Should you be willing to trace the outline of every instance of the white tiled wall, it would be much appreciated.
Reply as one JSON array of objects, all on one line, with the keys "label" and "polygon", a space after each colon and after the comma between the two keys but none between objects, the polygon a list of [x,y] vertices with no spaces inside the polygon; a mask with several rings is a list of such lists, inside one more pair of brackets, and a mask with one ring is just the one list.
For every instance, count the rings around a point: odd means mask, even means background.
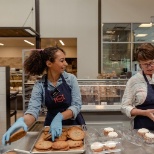
[{"label": "white tiled wall", "polygon": [[0,67],[0,143],[1,145],[2,136],[6,131],[6,68],[4,67]]}]

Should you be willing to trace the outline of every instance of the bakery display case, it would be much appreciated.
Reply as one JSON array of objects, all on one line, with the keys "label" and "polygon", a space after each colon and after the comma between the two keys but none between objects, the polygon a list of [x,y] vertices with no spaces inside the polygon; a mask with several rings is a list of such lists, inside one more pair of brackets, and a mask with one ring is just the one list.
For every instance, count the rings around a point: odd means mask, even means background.
[{"label": "bakery display case", "polygon": [[22,70],[18,70],[18,71],[10,69],[10,90],[17,91],[20,93],[18,94],[22,94]]},{"label": "bakery display case", "polygon": [[82,109],[83,110],[105,110],[105,109],[109,110],[109,107],[111,110],[118,109],[120,110],[121,101],[125,88],[127,80],[128,79],[78,79],[78,81],[81,93],[83,106]]}]

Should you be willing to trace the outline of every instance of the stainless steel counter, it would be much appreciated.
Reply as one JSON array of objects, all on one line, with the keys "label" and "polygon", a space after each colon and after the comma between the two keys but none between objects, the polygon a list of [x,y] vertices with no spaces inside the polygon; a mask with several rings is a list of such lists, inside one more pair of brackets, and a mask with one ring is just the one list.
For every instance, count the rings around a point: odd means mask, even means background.
[{"label": "stainless steel counter", "polygon": [[[32,147],[32,146],[37,138],[39,134],[40,129],[42,129],[43,123],[44,122],[36,122],[30,130],[25,137],[15,142],[10,145],[3,147],[4,146],[0,146],[0,154],[4,154],[6,151],[13,150],[13,148],[16,152],[17,150],[17,154],[21,154],[28,153],[30,154],[29,150],[30,151]],[[154,144],[149,145],[144,143],[143,144],[142,146],[138,146],[134,144],[130,143],[131,142],[125,139],[121,139],[122,151],[114,153],[115,154],[138,154],[136,153],[143,154],[152,154],[154,151]],[[89,150],[88,146],[85,146],[85,150],[84,154],[91,154],[93,153]],[[98,127],[97,125],[96,127]],[[101,154],[100,152],[99,154]]]},{"label": "stainless steel counter", "polygon": [[2,154],[6,152],[7,151],[13,150],[17,151],[17,154],[30,153],[29,151],[31,150],[32,146],[36,139],[39,133],[40,132],[28,132],[26,136],[19,140],[15,142],[11,143],[11,145],[3,146],[0,147],[0,154]]},{"label": "stainless steel counter", "polygon": [[121,105],[82,105],[81,112],[101,112],[116,111],[121,111]]}]

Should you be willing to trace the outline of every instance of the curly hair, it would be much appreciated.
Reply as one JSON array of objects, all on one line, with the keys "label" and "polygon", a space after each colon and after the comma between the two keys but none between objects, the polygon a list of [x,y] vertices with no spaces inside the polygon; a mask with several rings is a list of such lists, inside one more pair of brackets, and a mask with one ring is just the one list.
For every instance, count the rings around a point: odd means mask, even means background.
[{"label": "curly hair", "polygon": [[154,46],[150,43],[144,43],[140,45],[136,50],[136,58],[138,62],[140,61],[153,60],[154,58]]},{"label": "curly hair", "polygon": [[50,62],[54,62],[56,57],[55,55],[58,50],[62,51],[65,55],[65,51],[59,47],[55,46],[57,47],[50,47],[46,48],[43,50],[32,50],[29,57],[24,61],[24,68],[25,72],[29,74],[30,75],[41,75],[46,69],[47,71],[47,67],[46,62],[48,59]]}]

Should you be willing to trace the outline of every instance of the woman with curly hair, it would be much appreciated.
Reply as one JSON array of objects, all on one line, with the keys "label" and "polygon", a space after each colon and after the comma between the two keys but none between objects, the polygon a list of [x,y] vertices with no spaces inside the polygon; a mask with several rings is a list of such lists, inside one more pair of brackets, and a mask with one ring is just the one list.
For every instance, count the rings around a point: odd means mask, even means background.
[{"label": "woman with curly hair", "polygon": [[28,108],[23,117],[19,118],[8,130],[3,136],[2,143],[4,146],[10,137],[10,135],[17,131],[18,129],[22,128],[27,132],[28,127],[34,123],[38,118],[42,105],[47,107],[47,113],[44,124],[46,126],[50,126],[50,132],[52,135],[52,142],[57,137],[61,135],[62,131],[62,125],[81,125],[86,124],[80,112],[82,103],[80,91],[76,77],[72,74],[65,72],[66,66],[68,65],[65,59],[65,54],[64,50],[58,47],[49,47],[42,50],[33,50],[30,55],[25,61],[24,64],[25,73],[27,73],[30,75],[37,75],[44,74],[40,80],[35,83],[32,91],[31,96],[29,103]]}]

